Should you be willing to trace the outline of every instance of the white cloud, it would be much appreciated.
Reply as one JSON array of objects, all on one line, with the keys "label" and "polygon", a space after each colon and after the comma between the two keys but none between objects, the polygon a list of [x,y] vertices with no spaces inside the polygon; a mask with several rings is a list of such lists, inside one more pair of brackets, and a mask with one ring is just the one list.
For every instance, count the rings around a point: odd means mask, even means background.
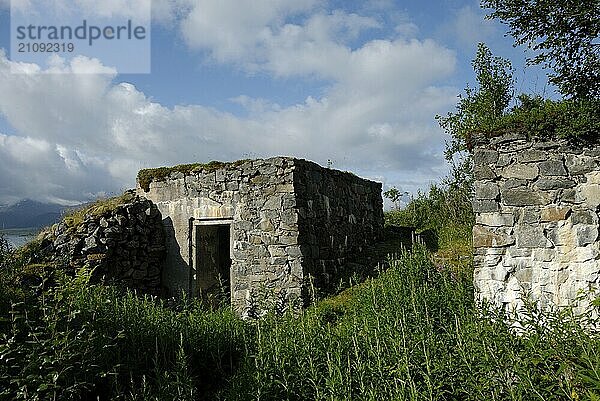
[{"label": "white cloud", "polygon": [[454,18],[442,27],[442,34],[455,38],[458,43],[463,46],[473,47],[480,42],[486,42],[491,38],[499,35],[496,25],[491,21],[485,19],[485,14],[478,6],[467,5],[462,7],[455,12]]},{"label": "white cloud", "polygon": [[[258,70],[276,76],[315,76],[330,83],[323,94],[310,96],[300,103],[285,107],[241,93],[230,100],[248,109],[248,116],[241,117],[200,105],[166,107],[154,101],[131,84],[115,82],[117,75],[97,61],[82,57],[69,62],[55,58],[49,70],[99,72],[103,74],[47,74],[36,65],[12,63],[0,50],[0,113],[15,130],[18,136],[0,136],[0,194],[22,197],[77,199],[104,191],[117,191],[133,185],[135,174],[140,168],[216,159],[231,160],[246,157],[289,155],[308,158],[324,164],[333,159],[336,168],[348,169],[410,189],[422,187],[445,172],[442,155],[443,137],[433,118],[455,102],[456,89],[439,86],[440,81],[454,72],[457,57],[453,52],[433,41],[395,37],[355,43],[362,31],[378,29],[380,23],[375,19],[341,11],[324,12],[316,0],[289,1],[267,0],[252,2],[193,0],[161,0],[161,7],[154,17],[165,21],[181,19],[181,31],[190,46],[211,55],[218,62],[233,63],[246,70]],[[178,17],[173,6],[184,3],[190,8]],[[11,69],[20,69],[22,74],[11,74]],[[31,175],[40,179],[23,179]]]},{"label": "white cloud", "polygon": [[235,61],[249,57],[258,50],[258,45],[264,36],[269,34],[270,27],[281,23],[285,18],[311,9],[315,4],[317,0],[300,0],[296,1],[280,0],[269,0],[245,1],[241,2],[237,0],[195,0],[191,10],[181,22],[181,31],[188,44],[194,48],[209,49],[212,55],[220,62]]},{"label": "white cloud", "polygon": [[[111,18],[134,18],[140,20],[149,20],[152,4],[152,0],[105,0],[101,1],[93,0],[0,0],[0,5],[11,7],[13,11],[18,10],[24,13],[25,15],[37,12],[43,12],[44,14],[60,16],[62,18],[68,18],[71,16],[77,16]],[[160,10],[163,6],[157,1]],[[161,3],[168,0],[160,0]]]}]

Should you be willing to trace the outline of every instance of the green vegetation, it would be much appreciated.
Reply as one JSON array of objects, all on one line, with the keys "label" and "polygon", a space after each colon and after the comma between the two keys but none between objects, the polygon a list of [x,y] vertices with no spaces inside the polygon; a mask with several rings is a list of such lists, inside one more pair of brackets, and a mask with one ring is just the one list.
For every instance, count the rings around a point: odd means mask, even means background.
[{"label": "green vegetation", "polygon": [[463,260],[470,257],[472,253],[471,238],[472,229],[474,222],[474,216],[470,200],[470,193],[467,187],[454,185],[447,182],[440,185],[431,185],[428,194],[419,192],[404,209],[391,210],[385,214],[385,222],[387,226],[403,226],[414,227],[417,233],[424,235],[426,242],[435,245],[436,257],[447,262]]},{"label": "green vegetation", "polygon": [[[407,400],[480,399],[513,400],[533,399],[548,400],[598,399],[600,392],[600,336],[594,331],[582,329],[599,323],[595,310],[576,318],[569,309],[542,313],[532,304],[528,313],[519,320],[474,301],[470,236],[473,214],[459,187],[449,184],[431,187],[429,194],[421,194],[404,209],[386,213],[386,224],[412,225],[436,233],[441,247],[435,255],[421,246],[409,251],[395,250],[396,257],[390,257],[387,270],[332,297],[320,300],[299,315],[270,313],[255,322],[240,319],[227,307],[209,311],[195,300],[160,300],[138,296],[122,289],[89,284],[90,272],[80,271],[74,278],[44,267],[28,267],[27,275],[38,279],[16,280],[24,266],[20,259],[36,249],[17,252],[4,245],[0,250],[0,400],[90,399],[141,400],[308,400],[373,400],[388,399]],[[460,257],[447,257],[452,252]]]},{"label": "green vegetation", "polygon": [[83,207],[75,209],[66,214],[63,221],[69,228],[75,228],[81,225],[86,217],[87,216],[98,217],[114,210],[121,205],[129,203],[135,199],[135,194],[129,191],[127,191],[122,195],[115,197],[104,199],[99,199]]},{"label": "green vegetation", "polygon": [[565,96],[581,99],[600,99],[600,47],[598,40],[600,33],[600,2],[593,0],[576,1],[568,0],[481,0],[482,7],[492,10],[488,18],[500,20],[509,26],[509,34],[514,37],[516,45],[525,45],[536,52],[536,56],[528,60],[530,64],[540,64],[553,70],[549,80],[556,85]]},{"label": "green vegetation", "polygon": [[[270,314],[258,321],[243,321],[226,308],[209,312],[190,300],[164,302],[138,296],[113,288],[89,284],[89,272],[82,271],[74,278],[58,277],[56,286],[44,288],[43,283],[26,290],[31,292],[28,303],[1,303],[0,344],[0,400],[87,399],[144,400],[256,400],[351,400],[438,400],[442,399],[549,400],[597,399],[600,394],[600,336],[581,327],[598,323],[591,314],[575,318],[569,311],[541,313],[534,308],[521,320],[519,334],[514,319],[489,308],[478,309],[474,302],[470,261],[465,261],[460,269],[447,269],[421,247],[390,260],[390,268],[375,279],[356,285],[335,297],[323,300],[296,317]],[[11,299],[3,290],[0,296]]]},{"label": "green vegetation", "polygon": [[566,100],[556,101],[536,96],[521,94],[517,100],[518,105],[514,107],[506,115],[501,118],[491,130],[484,132],[489,136],[506,132],[521,133],[530,138],[537,137],[549,139],[556,138],[568,138],[573,140],[588,141],[592,142],[597,141],[600,130],[600,100]]},{"label": "green vegetation", "polygon": [[[520,94],[517,107],[508,108],[513,99],[511,66],[507,61],[495,56],[482,44],[473,63],[479,85],[460,98],[456,111],[438,119],[452,139],[445,154],[452,167],[451,176],[440,185],[433,185],[427,194],[420,193],[403,209],[386,213],[386,224],[411,226],[434,235],[439,248],[435,254],[418,245],[410,251],[389,249],[388,269],[327,299],[317,301],[298,316],[273,312],[253,322],[240,319],[228,308],[207,310],[194,299],[160,300],[140,296],[121,289],[90,284],[90,271],[81,271],[74,277],[67,277],[58,269],[28,263],[40,249],[37,242],[15,252],[0,235],[0,400],[462,400],[600,400],[600,324],[597,298],[587,313],[575,316],[570,308],[541,312],[535,304],[527,304],[527,313],[518,317],[474,301],[470,236],[474,218],[469,204],[472,164],[467,151],[471,134],[482,133],[491,136],[510,130],[529,134],[595,139],[600,123],[595,75],[579,74],[576,82],[563,73],[561,48],[566,25],[553,26],[556,12],[586,10],[592,13],[591,25],[583,14],[572,15],[575,26],[582,26],[581,37],[598,37],[598,2],[557,2],[529,1],[499,0],[482,2],[498,11],[492,16],[508,21],[521,44],[543,39],[541,47],[556,70],[556,82],[574,83],[571,100],[555,101]],[[146,192],[153,180],[164,180],[173,172],[190,173],[221,168],[227,164],[215,162],[140,171],[138,181]],[[101,214],[128,200],[119,198],[92,205],[69,216],[69,226],[76,227],[87,213]],[[586,58],[574,72],[591,71]],[[403,194],[396,190],[386,193],[396,203]],[[565,47],[567,61],[578,55]],[[597,43],[592,43],[592,55],[597,55]]]},{"label": "green vegetation", "polygon": [[545,139],[564,138],[573,141],[596,142],[600,139],[598,135],[600,131],[600,98],[586,97],[557,100],[545,99],[537,95],[521,94],[515,97],[513,73],[510,61],[493,55],[489,48],[480,42],[475,58],[472,62],[477,84],[475,88],[466,87],[464,95],[460,95],[455,111],[449,112],[444,116],[435,116],[439,123],[450,139],[446,144],[445,157],[451,167],[451,175],[447,181],[454,186],[463,187],[470,192],[473,178],[472,174],[473,168],[470,150],[475,140],[487,139],[509,133],[518,134],[531,139],[536,137]]},{"label": "green vegetation", "polygon": [[157,168],[140,170],[138,173],[137,179],[140,186],[143,190],[147,192],[149,191],[151,182],[157,182],[166,180],[172,173],[178,172],[185,175],[189,175],[195,172],[205,171],[210,172],[229,166],[235,167],[239,166],[248,161],[247,159],[237,160],[239,161],[229,162],[212,161],[204,164],[200,163],[184,164],[171,167],[161,167]]}]

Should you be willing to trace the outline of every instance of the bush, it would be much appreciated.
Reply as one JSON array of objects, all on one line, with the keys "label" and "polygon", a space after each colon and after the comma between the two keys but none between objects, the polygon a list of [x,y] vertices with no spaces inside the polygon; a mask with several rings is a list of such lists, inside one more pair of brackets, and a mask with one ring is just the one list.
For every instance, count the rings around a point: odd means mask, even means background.
[{"label": "bush", "polygon": [[566,138],[576,140],[597,141],[600,130],[600,100],[563,100],[557,101],[523,94],[518,97],[518,104],[512,110],[497,123],[489,133],[490,137],[504,132],[514,132],[523,133],[532,138],[539,137],[548,139],[557,138]]}]

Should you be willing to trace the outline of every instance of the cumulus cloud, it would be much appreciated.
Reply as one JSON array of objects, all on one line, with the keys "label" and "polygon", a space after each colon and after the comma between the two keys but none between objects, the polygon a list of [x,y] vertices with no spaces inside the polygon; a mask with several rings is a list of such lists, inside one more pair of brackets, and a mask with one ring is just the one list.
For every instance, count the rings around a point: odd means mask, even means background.
[{"label": "cumulus cloud", "polygon": [[496,25],[491,21],[484,19],[485,14],[477,4],[473,5],[466,5],[456,10],[453,18],[441,28],[443,34],[456,39],[458,43],[462,46],[472,47],[479,42],[485,42],[489,39],[498,35],[498,31]]},{"label": "cumulus cloud", "polygon": [[[43,12],[48,15],[57,15],[64,19],[74,15],[79,16],[109,18],[133,18],[147,20],[150,15],[152,4],[152,0],[105,0],[101,1],[91,0],[0,0],[0,6],[11,7],[13,11],[20,11],[27,15],[38,12]],[[157,0],[157,5],[161,10],[165,6],[161,4],[169,0]]]},{"label": "cumulus cloud", "polygon": [[[242,93],[230,100],[248,109],[248,116],[242,117],[201,105],[163,106],[131,84],[118,81],[119,76],[96,60],[80,57],[68,62],[55,57],[47,71],[33,64],[13,63],[0,51],[0,115],[14,128],[16,136],[0,135],[0,201],[7,196],[80,200],[103,191],[118,191],[134,185],[135,174],[139,168],[199,161],[290,155],[308,158],[323,164],[332,159],[336,168],[347,169],[409,189],[420,187],[443,174],[445,169],[442,154],[443,136],[432,117],[454,103],[456,90],[439,85],[442,79],[454,73],[456,57],[453,52],[432,40],[407,39],[402,36],[355,43],[361,32],[380,28],[378,20],[342,11],[324,12],[315,0],[288,1],[268,0],[253,2],[194,0],[160,0],[163,7],[155,17],[180,21],[180,31],[191,48],[205,52],[218,62],[235,64],[246,70],[258,70],[280,77],[317,77],[329,83],[324,93],[307,97],[304,101],[285,107]],[[96,74],[48,74],[53,68],[63,72],[92,71]],[[186,11],[177,16],[172,5],[187,3]]]},{"label": "cumulus cloud", "polygon": [[260,54],[259,44],[264,36],[268,36],[272,26],[280,24],[286,18],[310,9],[315,5],[316,0],[300,0],[291,2],[286,0],[261,0],[250,2],[242,2],[235,0],[196,0],[188,13],[181,22],[181,31],[185,40],[191,47],[209,49],[214,58],[221,62],[246,60],[252,57],[256,57]]}]

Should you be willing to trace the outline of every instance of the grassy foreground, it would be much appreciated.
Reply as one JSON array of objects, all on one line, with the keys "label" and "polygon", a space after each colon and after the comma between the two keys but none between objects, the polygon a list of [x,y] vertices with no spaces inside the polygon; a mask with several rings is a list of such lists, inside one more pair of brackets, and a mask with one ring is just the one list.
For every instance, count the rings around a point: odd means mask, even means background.
[{"label": "grassy foreground", "polygon": [[526,329],[519,332],[508,328],[516,323],[512,318],[474,303],[470,254],[468,235],[473,218],[459,194],[433,189],[428,196],[420,196],[405,210],[387,214],[388,223],[408,223],[433,232],[440,248],[435,255],[422,247],[399,253],[380,275],[315,304],[298,316],[267,316],[258,321],[243,321],[227,308],[209,312],[191,300],[165,301],[139,297],[125,290],[88,284],[90,273],[82,271],[73,279],[45,267],[27,265],[27,249],[14,252],[0,238],[0,400],[600,400],[600,335],[580,328],[595,322],[591,314],[575,318],[568,310],[542,314],[534,308],[518,323]]}]

